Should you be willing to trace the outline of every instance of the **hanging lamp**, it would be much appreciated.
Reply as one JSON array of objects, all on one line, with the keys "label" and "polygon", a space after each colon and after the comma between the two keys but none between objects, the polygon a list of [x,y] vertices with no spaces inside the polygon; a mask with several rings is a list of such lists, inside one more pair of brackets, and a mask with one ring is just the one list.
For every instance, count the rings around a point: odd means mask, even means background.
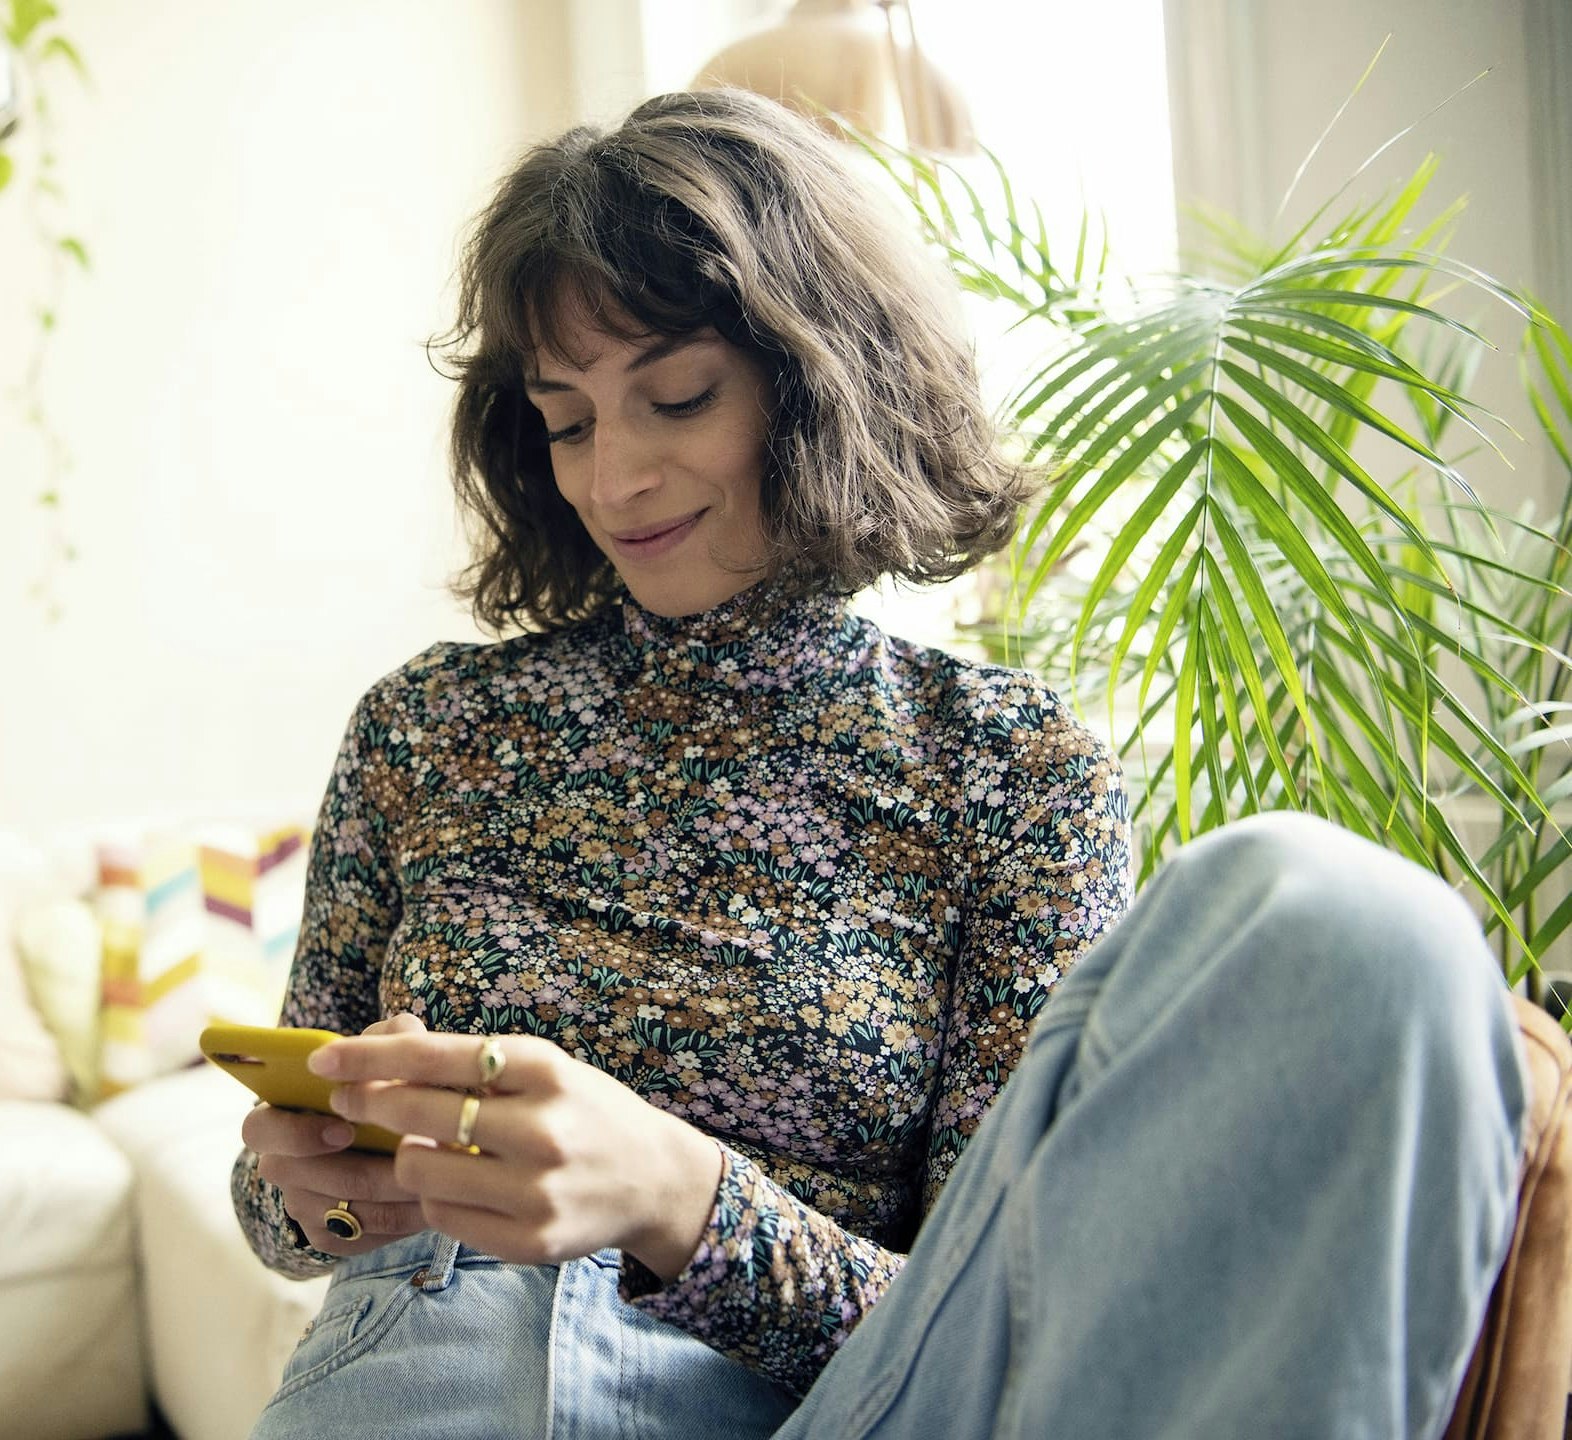
[{"label": "hanging lamp", "polygon": [[831,115],[903,148],[943,155],[975,153],[976,143],[969,112],[959,90],[920,50],[908,0],[798,0],[779,21],[729,44],[700,68],[690,88],[732,84],[765,95],[804,113],[835,134],[840,128]]}]

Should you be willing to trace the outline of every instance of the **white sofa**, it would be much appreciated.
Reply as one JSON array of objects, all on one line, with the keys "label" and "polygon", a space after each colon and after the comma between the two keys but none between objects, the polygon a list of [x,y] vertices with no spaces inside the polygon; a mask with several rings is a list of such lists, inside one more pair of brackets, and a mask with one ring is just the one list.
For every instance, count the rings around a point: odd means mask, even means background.
[{"label": "white sofa", "polygon": [[249,1094],[229,1076],[209,1066],[160,1077],[84,1113],[63,1104],[0,1101],[0,1369],[0,1437],[33,1440],[82,1440],[140,1432],[147,1424],[151,1401],[181,1440],[227,1440],[245,1436],[274,1389],[300,1333],[319,1308],[327,1280],[292,1281],[267,1271],[246,1246],[231,1209],[228,1179]]},{"label": "white sofa", "polygon": [[[87,1070],[99,1038],[79,1028],[99,1006],[99,934],[83,897],[90,888],[78,843],[68,866],[0,832],[0,1159],[0,1440],[87,1440],[144,1433],[158,1413],[180,1440],[223,1440],[246,1436],[275,1387],[295,1343],[320,1306],[327,1278],[299,1283],[268,1272],[251,1253],[232,1211],[228,1181],[251,1094],[230,1076],[207,1064],[178,1068],[136,1084],[98,1104],[80,1102],[95,1089]],[[50,948],[58,970],[40,978],[29,918],[54,920]]]}]

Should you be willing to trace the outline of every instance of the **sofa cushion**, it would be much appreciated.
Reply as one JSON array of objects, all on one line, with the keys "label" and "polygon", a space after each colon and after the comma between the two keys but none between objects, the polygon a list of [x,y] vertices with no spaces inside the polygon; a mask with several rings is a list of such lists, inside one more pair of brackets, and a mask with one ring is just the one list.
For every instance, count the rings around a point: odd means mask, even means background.
[{"label": "sofa cushion", "polygon": [[163,1412],[177,1433],[207,1440],[243,1440],[278,1384],[287,1359],[321,1303],[328,1279],[290,1280],[267,1270],[249,1249],[235,1217],[229,1191],[230,1170],[241,1148],[239,1125],[253,1098],[248,1090],[217,1067],[205,1066],[158,1078],[105,1102],[94,1111],[95,1119],[131,1159],[143,1270],[144,1322],[153,1386]]},{"label": "sofa cushion", "polygon": [[14,916],[6,897],[0,893],[0,1013],[6,1017],[6,1039],[0,1047],[0,1100],[59,1101],[67,1097],[69,1078],[58,1044],[36,1009],[28,990],[14,936]]},{"label": "sofa cushion", "polygon": [[199,1031],[211,1020],[267,1025],[277,1017],[299,922],[304,891],[305,831],[295,824],[272,829],[235,824],[201,824],[104,843],[99,849],[99,883],[93,900],[103,934],[103,1007],[101,1019],[100,1094],[108,1096],[197,1060]]},{"label": "sofa cushion", "polygon": [[[132,1178],[128,1159],[82,1113],[60,1104],[0,1101],[0,1294],[0,1394],[5,1401],[0,1433],[25,1433],[32,1440],[73,1440],[138,1431],[146,1424],[147,1410],[130,1197]],[[7,1430],[9,1422],[25,1416],[25,1429]]]},{"label": "sofa cushion", "polygon": [[69,882],[46,853],[16,832],[0,830],[0,1013],[7,1017],[7,1040],[0,1048],[0,1099],[25,1100],[59,1100],[67,1097],[69,1078],[58,1044],[31,997],[16,940],[16,923],[25,905],[62,893]]},{"label": "sofa cushion", "polygon": [[129,1160],[89,1117],[67,1106],[34,1102],[0,1102],[0,1254],[0,1290],[23,1275],[127,1263],[131,1255],[133,1239],[129,1205],[132,1177]]},{"label": "sofa cushion", "polygon": [[81,1104],[95,1098],[98,1090],[99,1000],[101,943],[99,925],[85,902],[78,899],[59,897],[34,901],[19,912],[14,929],[17,949],[31,996],[56,1043],[70,1081],[70,1098]]}]

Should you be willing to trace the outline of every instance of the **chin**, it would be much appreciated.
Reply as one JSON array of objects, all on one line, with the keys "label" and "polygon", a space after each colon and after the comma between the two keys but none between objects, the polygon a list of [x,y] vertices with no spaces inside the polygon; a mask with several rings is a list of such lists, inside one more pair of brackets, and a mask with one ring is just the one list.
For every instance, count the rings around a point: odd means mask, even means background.
[{"label": "chin", "polygon": [[707,584],[695,583],[695,578],[690,574],[686,576],[673,576],[670,584],[646,577],[622,577],[632,597],[642,608],[658,616],[673,619],[703,613],[718,607],[755,584],[760,577],[717,576]]}]

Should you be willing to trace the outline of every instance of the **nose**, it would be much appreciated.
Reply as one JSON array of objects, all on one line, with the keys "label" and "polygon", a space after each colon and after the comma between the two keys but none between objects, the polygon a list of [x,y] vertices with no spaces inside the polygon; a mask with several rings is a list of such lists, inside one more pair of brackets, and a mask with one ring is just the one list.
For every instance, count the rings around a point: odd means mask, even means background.
[{"label": "nose", "polygon": [[594,438],[590,498],[597,507],[614,511],[660,483],[660,460],[644,438],[630,432],[629,427],[613,423],[597,422]]}]

